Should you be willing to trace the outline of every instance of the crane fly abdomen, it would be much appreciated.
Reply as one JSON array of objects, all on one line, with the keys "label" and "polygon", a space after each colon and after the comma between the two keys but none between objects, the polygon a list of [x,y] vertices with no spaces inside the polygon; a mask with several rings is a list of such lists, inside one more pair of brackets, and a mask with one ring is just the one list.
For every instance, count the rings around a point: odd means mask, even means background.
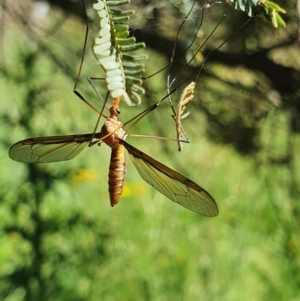
[{"label": "crane fly abdomen", "polygon": [[126,174],[126,161],[124,147],[119,141],[126,138],[126,134],[122,127],[122,123],[117,120],[117,115],[112,114],[112,116],[106,120],[101,130],[101,136],[106,138],[102,139],[106,144],[112,148],[110,164],[109,171],[109,180],[108,182],[109,186],[110,202],[112,207],[118,203],[122,192]]},{"label": "crane fly abdomen", "polygon": [[122,193],[126,174],[126,159],[125,155],[124,146],[119,144],[118,147],[112,148],[110,163],[108,177],[109,175],[108,185],[109,183],[109,188],[110,202],[112,207],[118,203]]}]

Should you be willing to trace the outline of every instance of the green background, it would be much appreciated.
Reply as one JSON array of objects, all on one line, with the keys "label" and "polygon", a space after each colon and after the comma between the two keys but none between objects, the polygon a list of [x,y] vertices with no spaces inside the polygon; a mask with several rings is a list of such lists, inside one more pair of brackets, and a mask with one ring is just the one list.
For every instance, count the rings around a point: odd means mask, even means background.
[{"label": "green background", "polygon": [[[0,67],[1,115],[0,232],[0,298],[5,301],[30,300],[300,300],[299,183],[300,179],[299,168],[300,127],[299,122],[300,68],[299,48],[293,42],[297,29],[296,0],[282,6],[287,10],[287,29],[275,29],[263,18],[255,18],[246,27],[239,30],[207,63],[197,79],[195,99],[188,105],[189,116],[182,122],[191,142],[179,153],[175,142],[129,137],[127,142],[193,180],[212,194],[219,206],[220,214],[214,218],[206,218],[189,211],[168,200],[142,180],[130,161],[123,195],[119,204],[112,209],[109,204],[107,181],[110,151],[106,144],[85,149],[77,158],[70,161],[50,164],[24,164],[9,160],[8,149],[13,143],[29,137],[89,133],[93,131],[98,116],[72,93],[82,51],[86,26],[81,3],[63,1],[58,7],[53,2],[47,15],[35,23],[31,14],[34,1],[7,2],[1,13],[1,52]],[[183,72],[172,85],[178,89],[172,96],[175,106],[184,87],[181,81],[197,70],[208,51],[219,45],[249,18],[241,12],[231,11],[213,37],[197,55],[192,67],[186,67],[187,61],[217,24],[229,7],[225,4],[216,4],[206,11],[201,31],[195,32],[202,12],[197,5],[181,32],[176,48],[178,53],[189,45],[196,34],[192,47],[176,60],[171,70],[167,69],[145,80],[146,93],[140,107],[129,107],[122,103],[119,119],[125,122],[161,98],[166,88],[166,76],[173,78],[186,66]],[[136,14],[130,24],[137,37],[143,37],[147,44],[146,76],[150,76],[168,63],[180,24],[191,6],[190,2],[153,1],[149,3],[131,1]],[[87,81],[86,77],[102,77],[103,73],[91,51],[93,37],[97,35],[98,20],[91,8],[91,3],[86,3],[90,29],[83,68],[78,89],[95,106],[100,108],[101,104]],[[169,104],[166,100],[132,129],[131,133],[175,138],[175,126]],[[97,80],[97,88],[105,96],[105,83]]]}]

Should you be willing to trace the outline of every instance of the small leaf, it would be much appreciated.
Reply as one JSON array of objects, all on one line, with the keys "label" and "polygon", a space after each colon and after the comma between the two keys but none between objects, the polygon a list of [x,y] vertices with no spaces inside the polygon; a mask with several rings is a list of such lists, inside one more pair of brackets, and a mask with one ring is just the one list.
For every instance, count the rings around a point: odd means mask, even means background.
[{"label": "small leaf", "polygon": [[277,11],[275,12],[286,13],[286,11],[278,5],[278,4],[271,1],[266,1],[268,0],[264,1],[264,3],[268,8]]},{"label": "small leaf", "polygon": [[280,27],[285,28],[286,28],[286,24],[282,17],[281,18],[280,14],[277,13],[277,22]]},{"label": "small leaf", "polygon": [[274,27],[276,28],[279,26],[284,28],[286,27],[286,23],[285,22],[280,15],[280,13],[286,13],[286,12],[281,6],[276,3],[272,1],[266,0],[229,0],[234,3],[234,8],[237,9],[241,10],[245,12],[250,16],[253,16],[253,9],[255,8],[259,8],[259,6],[264,9],[264,14],[270,19]]}]

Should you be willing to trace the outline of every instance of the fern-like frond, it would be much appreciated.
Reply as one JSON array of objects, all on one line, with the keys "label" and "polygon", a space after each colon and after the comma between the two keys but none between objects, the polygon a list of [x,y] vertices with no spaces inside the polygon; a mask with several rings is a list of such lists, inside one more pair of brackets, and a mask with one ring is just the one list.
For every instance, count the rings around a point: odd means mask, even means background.
[{"label": "fern-like frond", "polygon": [[129,37],[129,26],[124,24],[135,12],[131,10],[123,11],[114,7],[129,3],[129,0],[112,1],[106,0],[97,0],[93,6],[100,18],[100,30],[98,36],[94,42],[93,50],[100,64],[106,72],[106,81],[108,89],[112,98],[121,97],[131,106],[140,104],[141,100],[141,96],[146,91],[141,87],[142,83],[141,76],[144,71],[144,65],[140,62],[148,57],[144,55],[133,55],[132,52],[145,47],[145,43],[136,43],[134,37]]}]

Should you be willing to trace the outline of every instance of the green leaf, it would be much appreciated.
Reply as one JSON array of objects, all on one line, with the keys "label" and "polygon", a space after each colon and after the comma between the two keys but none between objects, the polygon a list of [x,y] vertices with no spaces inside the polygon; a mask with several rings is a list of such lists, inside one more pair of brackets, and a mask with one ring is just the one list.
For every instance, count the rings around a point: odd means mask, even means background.
[{"label": "green leaf", "polygon": [[271,1],[265,0],[259,0],[260,2],[259,1],[260,4],[264,9],[266,16],[270,18],[274,27],[278,29],[278,25],[281,27],[285,28],[286,26],[286,24],[282,17],[281,17],[279,13],[286,13],[286,11],[281,7],[277,4]]},{"label": "green leaf", "polygon": [[[137,89],[136,85],[142,83],[141,77],[144,71],[144,65],[139,62],[147,58],[145,55],[134,55],[131,53],[140,49],[145,48],[145,43],[136,43],[135,38],[129,36],[129,26],[122,23],[129,20],[135,11],[129,10],[124,11],[114,7],[129,3],[129,0],[115,1],[111,1],[97,0],[94,4],[94,8],[98,13],[100,20],[100,28],[98,36],[94,42],[93,50],[100,64],[106,72],[106,77],[107,87],[112,98],[121,97],[131,106],[140,104],[141,99],[140,95],[144,94],[144,88]],[[137,81],[133,83],[132,78],[136,77]]]},{"label": "green leaf", "polygon": [[286,24],[282,17],[281,17],[280,13],[286,13],[286,11],[276,3],[272,1],[264,0],[229,0],[234,3],[234,8],[245,12],[250,16],[254,16],[254,11],[260,9],[265,15],[268,19],[270,19],[274,27],[276,28],[279,26],[285,28]]}]

